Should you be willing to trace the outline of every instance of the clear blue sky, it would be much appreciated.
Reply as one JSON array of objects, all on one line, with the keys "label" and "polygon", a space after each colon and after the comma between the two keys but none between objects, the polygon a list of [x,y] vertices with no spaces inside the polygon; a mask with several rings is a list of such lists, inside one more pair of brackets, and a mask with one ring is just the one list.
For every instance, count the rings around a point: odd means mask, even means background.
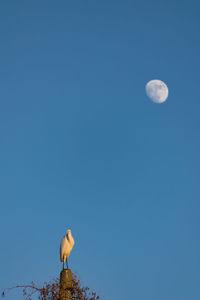
[{"label": "clear blue sky", "polygon": [[[23,0],[7,0],[0,3],[0,197],[1,204],[0,231],[1,242],[0,271],[0,288],[33,281],[40,282],[59,276],[61,265],[59,261],[59,243],[67,228],[71,228],[76,244],[71,254],[69,263],[72,270],[80,275],[83,282],[93,288],[106,300],[132,299],[137,300],[200,300],[200,190],[199,186],[200,174],[200,82],[200,38],[200,6],[199,1],[113,0]],[[154,104],[145,96],[145,84],[152,79],[162,79],[169,86],[169,98],[163,105]],[[21,299],[18,293],[8,293],[6,300]]]}]

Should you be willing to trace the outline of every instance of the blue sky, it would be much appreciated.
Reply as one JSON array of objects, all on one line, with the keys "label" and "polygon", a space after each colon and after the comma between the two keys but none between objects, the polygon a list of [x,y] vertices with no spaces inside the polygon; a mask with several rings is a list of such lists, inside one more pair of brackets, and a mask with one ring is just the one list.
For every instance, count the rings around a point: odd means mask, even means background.
[{"label": "blue sky", "polygon": [[[58,276],[62,266],[59,261],[59,243],[67,228],[71,228],[76,243],[69,260],[72,271],[79,274],[83,283],[93,288],[106,300],[134,299],[139,300],[200,300],[200,241],[199,234],[200,220],[199,215],[200,141],[199,137],[200,123],[199,81],[200,59],[199,21],[200,7],[199,1],[163,1],[97,0],[55,1],[49,0],[21,1],[1,1],[0,8],[0,180],[1,217],[0,222],[1,250],[0,288],[33,281],[42,282]],[[145,94],[145,84],[152,79],[162,79],[169,86],[169,99],[161,105],[151,102]],[[7,295],[8,300],[21,299],[19,293],[12,292]]]}]

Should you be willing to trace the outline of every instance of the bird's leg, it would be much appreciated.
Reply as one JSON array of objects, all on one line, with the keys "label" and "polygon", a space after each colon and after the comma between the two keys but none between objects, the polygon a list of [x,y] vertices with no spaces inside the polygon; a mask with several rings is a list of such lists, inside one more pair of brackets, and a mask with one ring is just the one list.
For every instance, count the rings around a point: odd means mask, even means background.
[{"label": "bird's leg", "polygon": [[68,270],[68,260],[66,258],[66,264]]}]

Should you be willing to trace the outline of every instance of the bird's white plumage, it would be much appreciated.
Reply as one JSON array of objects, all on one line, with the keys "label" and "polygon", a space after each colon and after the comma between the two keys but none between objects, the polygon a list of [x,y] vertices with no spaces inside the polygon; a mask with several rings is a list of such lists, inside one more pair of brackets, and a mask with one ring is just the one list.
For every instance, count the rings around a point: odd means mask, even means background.
[{"label": "bird's white plumage", "polygon": [[60,259],[63,264],[66,261],[70,254],[74,245],[74,240],[71,233],[71,230],[67,230],[67,233],[63,238],[60,245]]}]

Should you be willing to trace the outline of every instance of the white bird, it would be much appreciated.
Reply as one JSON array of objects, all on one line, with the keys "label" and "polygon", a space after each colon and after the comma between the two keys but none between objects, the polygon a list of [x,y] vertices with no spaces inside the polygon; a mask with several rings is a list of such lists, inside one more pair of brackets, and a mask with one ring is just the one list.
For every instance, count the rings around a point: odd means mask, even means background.
[{"label": "white bird", "polygon": [[68,270],[68,264],[67,259],[69,256],[75,243],[71,233],[71,230],[68,230],[66,231],[67,233],[63,238],[60,245],[60,259],[63,264],[63,270],[64,268],[64,263],[66,260],[66,265]]}]

